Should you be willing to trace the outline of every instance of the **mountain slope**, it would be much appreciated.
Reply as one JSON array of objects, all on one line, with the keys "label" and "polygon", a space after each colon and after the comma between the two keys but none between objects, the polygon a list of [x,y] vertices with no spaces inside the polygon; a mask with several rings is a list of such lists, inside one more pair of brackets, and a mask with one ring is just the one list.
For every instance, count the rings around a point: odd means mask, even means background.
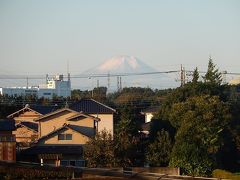
[{"label": "mountain slope", "polygon": [[128,56],[124,55],[125,56],[115,56],[107,60],[103,63],[96,67],[85,72],[83,73],[86,74],[106,74],[110,73],[114,74],[121,73],[119,74],[132,73],[138,73],[153,72],[158,71],[153,68],[145,64],[145,63],[138,59],[132,56]]}]

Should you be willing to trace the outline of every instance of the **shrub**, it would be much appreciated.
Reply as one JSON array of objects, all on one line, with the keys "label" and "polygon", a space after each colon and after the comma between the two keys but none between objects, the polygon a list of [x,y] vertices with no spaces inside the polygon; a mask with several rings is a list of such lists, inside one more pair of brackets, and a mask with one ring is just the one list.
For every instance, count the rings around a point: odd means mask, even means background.
[{"label": "shrub", "polygon": [[225,170],[217,169],[212,172],[214,173],[212,173],[214,178],[220,178],[225,179],[238,180],[240,179],[240,175],[237,175],[227,171]]}]

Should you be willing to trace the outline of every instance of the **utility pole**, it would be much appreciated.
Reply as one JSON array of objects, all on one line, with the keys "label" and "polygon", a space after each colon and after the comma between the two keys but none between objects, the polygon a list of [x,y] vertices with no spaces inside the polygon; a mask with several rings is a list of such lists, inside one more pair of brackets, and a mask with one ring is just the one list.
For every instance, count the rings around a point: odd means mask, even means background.
[{"label": "utility pole", "polygon": [[222,84],[227,84],[227,79],[226,81],[227,78],[226,77],[227,71],[223,71],[221,72],[222,78]]},{"label": "utility pole", "polygon": [[110,88],[110,75],[108,71],[108,91]]},{"label": "utility pole", "polygon": [[186,78],[185,69],[182,65],[181,63],[180,77],[181,85],[182,86],[184,86],[186,81]]},{"label": "utility pole", "polygon": [[26,89],[28,89],[28,83],[29,85],[28,80],[28,76],[27,78],[27,84]]}]

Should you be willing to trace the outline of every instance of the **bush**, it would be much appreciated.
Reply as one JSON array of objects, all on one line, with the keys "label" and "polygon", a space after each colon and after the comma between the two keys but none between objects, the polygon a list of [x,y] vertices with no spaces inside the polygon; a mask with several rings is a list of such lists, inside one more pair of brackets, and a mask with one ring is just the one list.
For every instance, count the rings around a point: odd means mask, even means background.
[{"label": "bush", "polygon": [[240,179],[240,175],[237,175],[227,171],[225,170],[217,169],[212,172],[214,173],[212,173],[214,178],[220,178],[225,179],[238,180]]}]

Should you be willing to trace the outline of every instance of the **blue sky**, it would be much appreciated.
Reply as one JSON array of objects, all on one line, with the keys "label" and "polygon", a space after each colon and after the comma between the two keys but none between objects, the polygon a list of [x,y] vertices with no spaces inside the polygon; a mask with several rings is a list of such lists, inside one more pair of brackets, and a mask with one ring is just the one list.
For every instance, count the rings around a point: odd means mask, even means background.
[{"label": "blue sky", "polygon": [[132,55],[137,57],[149,65],[159,70],[177,70],[182,63],[188,69],[192,69],[197,66],[202,70],[206,70],[209,54],[211,54],[214,61],[221,70],[226,70],[230,72],[240,72],[240,0],[234,0],[123,0],[119,1],[115,0],[57,0],[45,1],[47,0],[36,1],[0,0],[0,74],[43,74],[66,73],[67,69],[67,61],[69,61],[70,70],[72,74],[79,74],[103,62],[110,57],[117,55]]}]

